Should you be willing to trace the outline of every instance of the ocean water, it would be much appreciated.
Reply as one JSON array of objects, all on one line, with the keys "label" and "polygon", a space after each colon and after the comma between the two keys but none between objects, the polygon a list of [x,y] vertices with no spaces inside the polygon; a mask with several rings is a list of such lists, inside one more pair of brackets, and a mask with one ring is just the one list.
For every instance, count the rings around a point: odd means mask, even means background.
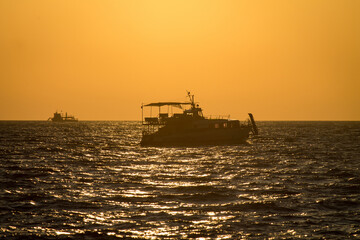
[{"label": "ocean water", "polygon": [[225,146],[211,146],[191,148],[159,148],[139,146],[142,125],[138,122],[93,122],[63,123],[15,121],[11,122],[2,121],[0,127],[0,239],[7,239],[232,239],[360,239],[360,122],[258,122],[260,136],[249,139],[248,144]]}]

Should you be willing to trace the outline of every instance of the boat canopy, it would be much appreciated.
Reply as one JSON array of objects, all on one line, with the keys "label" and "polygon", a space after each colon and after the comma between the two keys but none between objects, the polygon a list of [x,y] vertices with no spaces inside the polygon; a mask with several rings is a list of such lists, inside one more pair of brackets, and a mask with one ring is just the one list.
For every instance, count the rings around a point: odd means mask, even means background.
[{"label": "boat canopy", "polygon": [[156,103],[152,103],[144,105],[145,107],[154,106],[160,107],[163,106],[173,106],[181,108],[181,105],[189,105],[192,103],[188,102],[158,102]]}]

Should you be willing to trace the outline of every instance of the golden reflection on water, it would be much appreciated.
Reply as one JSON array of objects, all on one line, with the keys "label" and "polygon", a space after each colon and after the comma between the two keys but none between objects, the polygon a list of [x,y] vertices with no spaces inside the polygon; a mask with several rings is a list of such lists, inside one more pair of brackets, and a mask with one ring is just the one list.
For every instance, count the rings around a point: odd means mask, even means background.
[{"label": "golden reflection on water", "polygon": [[[187,238],[192,235],[199,236],[200,231],[215,231],[223,226],[226,222],[236,218],[233,211],[215,211],[211,210],[212,206],[215,208],[221,207],[222,203],[201,203],[183,202],[176,200],[177,196],[197,194],[197,192],[190,193],[178,192],[175,190],[182,187],[191,188],[218,186],[220,181],[230,181],[236,177],[239,173],[223,173],[218,175],[217,178],[208,181],[198,180],[201,179],[211,179],[211,171],[215,170],[221,172],[222,170],[221,162],[214,166],[208,166],[206,157],[202,159],[206,162],[184,160],[162,165],[158,163],[135,164],[119,167],[107,167],[107,169],[121,174],[122,179],[131,182],[138,178],[141,179],[141,184],[158,189],[156,190],[152,189],[148,190],[136,188],[136,183],[133,187],[112,189],[107,188],[100,192],[107,198],[106,203],[115,206],[124,208],[124,211],[90,212],[92,213],[77,211],[71,213],[82,217],[82,224],[96,225],[114,227],[120,224],[133,224],[133,227],[106,232],[107,236],[122,237],[125,235],[133,238],[156,239],[163,237],[181,236],[183,238]],[[275,199],[275,196],[256,196],[249,194],[238,194],[236,198],[252,200],[256,202],[268,199]],[[78,192],[78,196],[84,198],[97,198],[99,193],[96,189],[85,188]],[[174,199],[168,200],[152,202],[152,198],[158,197],[161,193],[162,189],[166,189]],[[195,239],[231,239],[232,234],[219,234],[217,238],[205,237],[198,237]],[[161,215],[173,216],[178,220],[166,221],[161,219]],[[223,188],[230,190],[236,188],[236,186],[229,184]],[[249,186],[251,182],[242,182],[241,185],[245,186]],[[175,223],[178,221],[185,221],[186,225]],[[83,177],[91,177],[91,174],[83,174]],[[58,231],[57,235],[69,233]],[[158,216],[159,214],[160,218],[156,220],[150,220]],[[253,187],[254,191],[261,189]],[[204,207],[208,210],[199,210]],[[201,208],[195,211],[194,208]],[[238,200],[239,204],[243,203]],[[130,202],[125,199],[131,200]]]},{"label": "golden reflection on water", "polygon": [[[254,146],[219,146],[195,148],[141,148],[135,144],[142,132],[133,133],[131,145],[122,145],[118,143],[131,136],[121,133],[121,128],[110,128],[115,134],[104,137],[104,127],[111,125],[100,123],[101,128],[91,140],[87,137],[94,127],[76,133],[79,129],[66,126],[59,136],[52,136],[47,143],[46,134],[37,128],[30,128],[23,138],[32,141],[22,141],[19,145],[6,147],[5,154],[12,157],[2,162],[4,167],[0,176],[3,190],[1,194],[1,217],[0,238],[18,239],[24,236],[59,238],[88,238],[95,236],[107,237],[153,239],[165,238],[204,239],[266,239],[321,238],[323,233],[330,239],[336,234],[358,238],[358,226],[350,223],[359,220],[354,213],[344,222],[344,216],[348,216],[349,211],[357,213],[359,177],[358,168],[358,141],[354,141],[359,132],[358,122],[354,128],[345,123],[339,128],[325,124],[322,130],[315,126],[305,124],[305,133],[294,141],[283,141],[287,128],[281,123],[278,129],[265,138],[254,139]],[[292,125],[294,130],[304,129],[304,123]],[[321,144],[342,150],[338,152],[324,148]],[[345,134],[339,142],[335,136],[340,132]],[[34,137],[38,132],[42,142],[38,144]],[[10,133],[9,140],[13,135],[19,136],[24,133]],[[344,139],[349,142],[342,145]]]}]

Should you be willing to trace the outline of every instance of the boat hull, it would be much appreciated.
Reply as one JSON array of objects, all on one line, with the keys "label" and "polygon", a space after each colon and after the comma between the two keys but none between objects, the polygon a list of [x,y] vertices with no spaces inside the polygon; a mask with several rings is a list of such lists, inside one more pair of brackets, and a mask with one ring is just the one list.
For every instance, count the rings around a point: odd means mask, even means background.
[{"label": "boat hull", "polygon": [[218,129],[202,129],[183,131],[175,133],[161,133],[157,132],[152,134],[144,135],[143,136],[140,144],[143,146],[192,146],[207,145],[236,144],[245,143],[249,136],[250,130],[251,132],[251,127],[240,127],[242,128]]}]

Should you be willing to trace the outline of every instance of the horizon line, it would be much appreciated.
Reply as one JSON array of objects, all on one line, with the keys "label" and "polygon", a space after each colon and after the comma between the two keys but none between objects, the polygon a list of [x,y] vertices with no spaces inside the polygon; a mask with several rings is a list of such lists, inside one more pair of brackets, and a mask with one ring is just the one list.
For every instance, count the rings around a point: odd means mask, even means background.
[{"label": "horizon line", "polygon": [[[258,122],[275,122],[273,121],[286,122],[296,121],[307,122],[322,122],[320,121],[327,122],[356,122],[360,121],[360,119],[358,120],[330,120],[332,119],[326,120],[318,120],[314,119],[308,120],[282,120],[265,120],[259,119],[261,120],[255,120]],[[113,119],[107,120],[105,119],[89,120],[84,119],[86,120],[78,120],[78,122],[82,122],[99,121],[129,121],[140,122],[143,120],[131,120],[125,119],[119,120]],[[0,119],[0,121],[33,121],[46,122],[50,122],[52,121],[48,120],[30,119]],[[242,121],[247,121],[245,120],[239,120]]]}]

